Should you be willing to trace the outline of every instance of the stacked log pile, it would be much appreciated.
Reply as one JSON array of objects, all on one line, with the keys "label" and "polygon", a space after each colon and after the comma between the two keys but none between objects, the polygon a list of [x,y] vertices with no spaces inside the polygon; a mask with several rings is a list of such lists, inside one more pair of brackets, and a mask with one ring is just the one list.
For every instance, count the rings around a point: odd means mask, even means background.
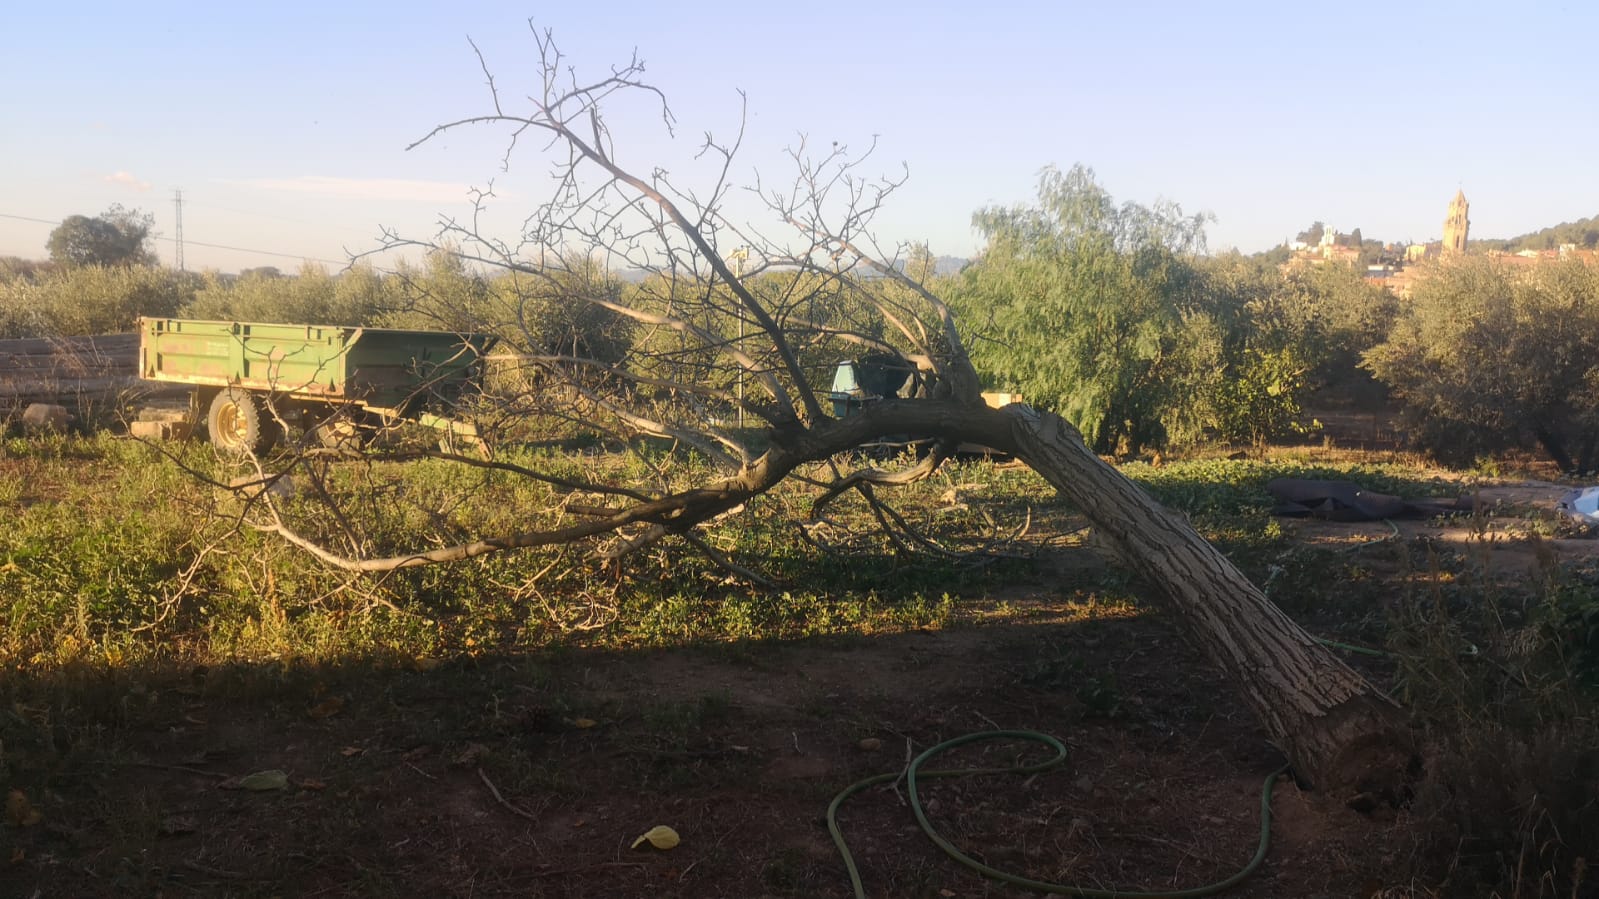
[{"label": "stacked log pile", "polygon": [[138,379],[138,333],[79,337],[0,340],[0,419],[12,416],[33,403],[47,403],[75,409],[147,398],[154,393],[172,394],[171,385],[155,385]]}]

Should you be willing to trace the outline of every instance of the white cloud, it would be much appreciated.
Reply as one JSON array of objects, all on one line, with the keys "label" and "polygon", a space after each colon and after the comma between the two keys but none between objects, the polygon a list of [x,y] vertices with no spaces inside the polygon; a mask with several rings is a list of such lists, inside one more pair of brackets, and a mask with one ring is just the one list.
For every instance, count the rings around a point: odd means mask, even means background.
[{"label": "white cloud", "polygon": [[265,191],[304,193],[325,196],[369,200],[391,200],[434,203],[459,203],[469,199],[469,185],[447,182],[394,179],[366,179],[320,176],[301,176],[287,179],[248,179],[235,183]]},{"label": "white cloud", "polygon": [[102,180],[108,183],[123,185],[139,192],[144,192],[150,190],[151,186],[149,182],[141,180],[132,174],[124,170],[120,170],[112,174],[104,176]]}]

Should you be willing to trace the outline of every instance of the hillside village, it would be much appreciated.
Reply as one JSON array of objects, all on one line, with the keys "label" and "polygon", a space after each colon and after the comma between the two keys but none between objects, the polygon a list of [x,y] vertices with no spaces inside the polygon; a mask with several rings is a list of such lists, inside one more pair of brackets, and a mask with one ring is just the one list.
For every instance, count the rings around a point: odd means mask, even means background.
[{"label": "hillside village", "polygon": [[1470,253],[1483,255],[1508,265],[1529,266],[1545,260],[1580,259],[1592,264],[1599,261],[1599,249],[1581,247],[1573,242],[1562,242],[1552,248],[1511,250],[1492,248],[1472,248],[1469,242],[1469,203],[1462,190],[1458,190],[1447,209],[1441,240],[1419,243],[1383,243],[1361,241],[1359,229],[1345,235],[1318,222],[1286,246],[1291,253],[1283,266],[1285,271],[1296,267],[1332,264],[1364,267],[1366,279],[1403,299],[1409,298],[1416,282],[1426,274],[1428,266],[1442,260]]}]

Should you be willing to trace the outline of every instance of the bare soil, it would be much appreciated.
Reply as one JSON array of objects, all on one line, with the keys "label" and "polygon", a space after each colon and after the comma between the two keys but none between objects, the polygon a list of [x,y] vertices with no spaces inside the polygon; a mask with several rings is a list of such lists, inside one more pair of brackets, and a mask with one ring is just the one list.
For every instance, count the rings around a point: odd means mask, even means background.
[{"label": "bare soil", "polygon": [[[1071,749],[1066,766],[1030,777],[998,775],[933,781],[923,786],[930,817],[949,839],[985,863],[1032,878],[1104,889],[1173,890],[1219,881],[1243,865],[1255,848],[1262,781],[1283,762],[1225,680],[1155,612],[1067,602],[1063,588],[1100,564],[1080,549],[1064,549],[1040,581],[966,607],[957,626],[930,631],[646,651],[589,650],[309,668],[260,662],[158,675],[99,675],[29,683],[25,702],[0,711],[0,772],[12,771],[6,819],[0,821],[0,897],[269,896],[848,897],[849,883],[822,819],[832,796],[867,775],[902,770],[910,755],[969,731],[1023,729],[1055,734]],[[1264,866],[1229,897],[1407,897],[1412,826],[1390,809],[1360,815],[1337,796],[1303,791],[1285,777],[1277,784],[1270,851]],[[1399,537],[1470,555],[1511,579],[1551,563],[1599,557],[1599,539],[1549,536],[1562,484],[1525,480],[1477,489],[1484,515],[1393,523],[1284,522],[1298,541],[1357,550]],[[982,878],[946,858],[917,828],[900,786],[867,790],[844,807],[841,825],[875,897],[1036,896]],[[997,766],[1044,756],[1032,744],[997,742],[964,747],[932,767]],[[654,825],[672,826],[682,842],[668,851],[631,844]],[[253,790],[248,775],[282,771],[281,788]]]},{"label": "bare soil", "polygon": [[[1064,605],[1042,584],[947,630],[648,652],[564,652],[542,657],[475,657],[424,670],[366,665],[315,671],[244,665],[144,682],[74,687],[81,708],[38,706],[15,710],[44,734],[32,748],[55,766],[48,790],[27,796],[41,820],[0,830],[0,896],[849,896],[849,883],[822,822],[830,797],[854,780],[903,767],[909,754],[968,731],[1030,728],[1059,736],[1072,752],[1067,766],[1030,777],[992,776],[932,781],[922,790],[932,818],[950,839],[987,864],[1036,878],[1101,888],[1169,890],[1221,880],[1247,861],[1255,847],[1262,780],[1282,762],[1226,683],[1155,614]],[[1264,867],[1229,896],[1353,897],[1396,883],[1404,846],[1396,824],[1345,809],[1339,797],[1303,792],[1285,778],[1277,787],[1271,851]],[[1034,896],[983,879],[945,858],[917,829],[901,789],[877,788],[852,799],[841,821],[873,897]],[[1047,756],[1041,748],[1001,741],[965,747],[932,767],[994,766]],[[654,825],[674,827],[682,842],[670,851],[630,845]],[[283,789],[247,790],[240,777],[274,769],[287,775]]]},{"label": "bare soil", "polygon": [[1437,518],[1425,518],[1370,522],[1337,522],[1301,518],[1288,526],[1296,538],[1310,545],[1352,549],[1382,541],[1420,541],[1448,552],[1464,554],[1478,563],[1486,573],[1506,581],[1518,581],[1537,574],[1553,564],[1590,564],[1599,559],[1599,542],[1593,529],[1584,529],[1562,519],[1557,510],[1559,499],[1574,488],[1568,483],[1531,479],[1503,481],[1480,486],[1462,486],[1461,496],[1473,498],[1479,513]]}]

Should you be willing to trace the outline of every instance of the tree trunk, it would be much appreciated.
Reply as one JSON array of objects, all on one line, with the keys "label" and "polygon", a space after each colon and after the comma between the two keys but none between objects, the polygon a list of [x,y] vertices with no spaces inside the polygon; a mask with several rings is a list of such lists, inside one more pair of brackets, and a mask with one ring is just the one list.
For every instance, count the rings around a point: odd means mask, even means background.
[{"label": "tree trunk", "polygon": [[1599,456],[1595,456],[1599,448],[1599,436],[1589,430],[1584,430],[1582,440],[1576,460],[1578,474],[1592,472],[1599,468]]},{"label": "tree trunk", "polygon": [[1544,448],[1546,452],[1562,473],[1569,474],[1575,473],[1577,469],[1573,459],[1566,450],[1563,439],[1550,429],[1540,424],[1534,426],[1533,431],[1535,437]]},{"label": "tree trunk", "polygon": [[1412,757],[1398,706],[1291,620],[1182,517],[1166,509],[1088,449],[1076,429],[1056,415],[1012,405],[1006,412],[1019,456],[1081,510],[1124,559],[1162,592],[1207,656],[1227,672],[1273,740],[1292,763],[1299,778],[1323,790],[1389,793],[1399,787]]},{"label": "tree trunk", "polygon": [[853,416],[786,431],[772,430],[773,447],[731,477],[661,498],[634,496],[620,506],[590,508],[583,519],[556,529],[504,535],[385,558],[346,559],[276,523],[270,529],[327,562],[351,571],[384,571],[466,559],[507,549],[570,543],[637,524],[683,532],[773,488],[801,464],[827,458],[885,436],[911,434],[986,445],[1016,454],[1075,504],[1126,563],[1158,588],[1179,615],[1184,629],[1235,684],[1271,738],[1287,756],[1302,780],[1326,791],[1395,795],[1404,781],[1412,758],[1398,707],[1291,620],[1180,516],[1170,512],[1091,451],[1075,428],[1056,415],[1017,404],[997,410],[965,399],[882,401]]}]

